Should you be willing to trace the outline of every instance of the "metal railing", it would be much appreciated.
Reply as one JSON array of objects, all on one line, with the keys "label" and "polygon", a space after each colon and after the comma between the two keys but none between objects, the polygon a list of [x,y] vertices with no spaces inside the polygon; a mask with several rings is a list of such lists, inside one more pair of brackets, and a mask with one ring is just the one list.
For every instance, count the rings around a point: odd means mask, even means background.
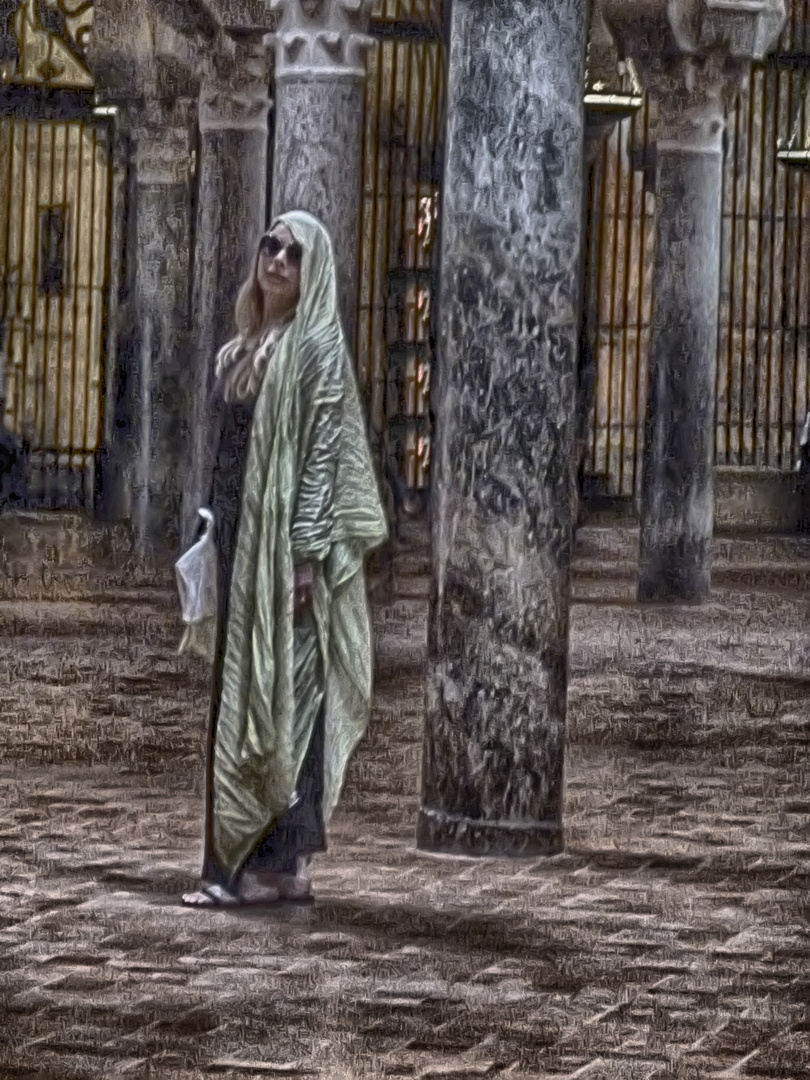
[{"label": "metal railing", "polygon": [[381,0],[374,9],[372,30],[379,42],[369,59],[364,144],[360,282],[357,329],[358,378],[366,404],[371,434],[383,468],[396,469],[407,488],[420,489],[428,484],[431,427],[429,404],[430,377],[434,353],[435,263],[445,79],[440,3],[423,0]]}]

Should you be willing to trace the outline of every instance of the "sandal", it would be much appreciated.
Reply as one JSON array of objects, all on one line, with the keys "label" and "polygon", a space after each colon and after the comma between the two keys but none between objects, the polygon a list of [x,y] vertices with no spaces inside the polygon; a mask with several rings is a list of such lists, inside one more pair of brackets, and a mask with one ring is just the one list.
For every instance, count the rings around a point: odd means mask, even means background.
[{"label": "sandal", "polygon": [[202,885],[199,891],[183,894],[182,899],[183,905],[193,907],[222,907],[237,906],[242,903],[240,898],[231,893],[223,887],[217,884]]}]

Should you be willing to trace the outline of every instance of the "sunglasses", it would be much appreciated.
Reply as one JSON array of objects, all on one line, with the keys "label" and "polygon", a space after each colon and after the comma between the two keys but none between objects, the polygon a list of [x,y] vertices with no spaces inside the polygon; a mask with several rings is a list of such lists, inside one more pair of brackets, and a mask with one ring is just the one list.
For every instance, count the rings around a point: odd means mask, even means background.
[{"label": "sunglasses", "polygon": [[300,262],[302,254],[302,250],[301,246],[298,242],[294,241],[285,246],[276,235],[271,234],[262,238],[259,247],[259,255],[266,254],[272,259],[276,257],[285,249],[288,262]]}]

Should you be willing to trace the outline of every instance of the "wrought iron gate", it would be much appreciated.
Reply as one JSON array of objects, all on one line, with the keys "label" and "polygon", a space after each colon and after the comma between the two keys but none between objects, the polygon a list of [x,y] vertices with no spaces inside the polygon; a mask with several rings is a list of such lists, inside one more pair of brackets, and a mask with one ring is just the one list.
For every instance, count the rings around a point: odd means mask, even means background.
[{"label": "wrought iron gate", "polygon": [[30,443],[29,500],[52,507],[92,506],[97,455],[101,447],[106,294],[109,277],[109,232],[111,188],[110,131],[106,122],[94,118],[91,95],[92,79],[80,55],[92,22],[92,3],[22,1],[10,21],[16,55],[10,55],[6,38],[0,97],[0,367],[3,426]]},{"label": "wrought iron gate", "polygon": [[[788,469],[793,465],[796,434],[810,405],[808,322],[810,315],[810,187],[806,175],[810,137],[806,104],[810,58],[810,31],[807,0],[793,0],[779,47],[767,63],[755,67],[748,89],[739,96],[729,127],[730,138],[724,188],[721,311],[718,358],[716,455],[718,463]],[[778,159],[792,137],[794,141],[793,165]]]},{"label": "wrought iron gate", "polygon": [[428,483],[430,444],[429,386],[433,354],[433,323],[438,196],[441,167],[441,136],[445,83],[441,4],[435,0],[379,0],[373,14],[373,31],[380,41],[369,60],[363,171],[363,203],[357,347],[359,381],[365,398],[371,432],[384,466],[397,468],[407,487],[418,490]]}]

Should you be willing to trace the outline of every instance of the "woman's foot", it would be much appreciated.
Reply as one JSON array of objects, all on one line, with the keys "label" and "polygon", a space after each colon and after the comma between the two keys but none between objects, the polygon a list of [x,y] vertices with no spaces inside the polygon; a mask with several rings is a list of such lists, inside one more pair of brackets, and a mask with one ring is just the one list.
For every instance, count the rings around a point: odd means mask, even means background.
[{"label": "woman's foot", "polygon": [[308,878],[303,878],[297,875],[289,874],[280,875],[276,886],[282,899],[290,901],[306,900],[312,897],[312,890],[311,883]]},{"label": "woman's foot", "polygon": [[261,871],[245,871],[241,876],[238,892],[239,901],[246,904],[267,904],[277,902],[282,895],[273,878],[274,876]]},{"label": "woman's foot", "polygon": [[[297,901],[306,900],[311,897],[311,883],[307,875],[300,872],[295,874],[266,871],[246,871],[242,876],[239,892],[241,897],[246,897],[246,888],[252,896],[264,893],[268,895],[275,894],[274,899],[279,899],[287,901]],[[273,902],[269,899],[265,901],[249,901],[252,902]]]},{"label": "woman's foot", "polygon": [[183,894],[182,902],[185,906],[200,907],[217,907],[234,906],[240,904],[240,899],[218,884],[203,884],[200,890]]}]

